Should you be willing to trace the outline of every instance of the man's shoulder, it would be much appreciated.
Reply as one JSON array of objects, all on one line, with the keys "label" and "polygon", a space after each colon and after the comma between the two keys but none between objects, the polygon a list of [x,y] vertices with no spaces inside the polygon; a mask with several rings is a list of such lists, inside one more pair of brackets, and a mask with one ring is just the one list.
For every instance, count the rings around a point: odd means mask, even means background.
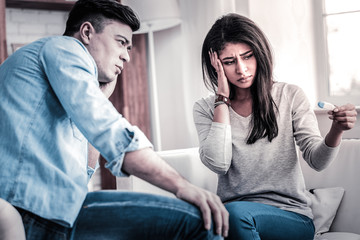
[{"label": "man's shoulder", "polygon": [[51,36],[53,37],[48,37],[38,40],[43,42],[45,50],[46,49],[52,50],[51,49],[51,48],[56,49],[63,49],[69,51],[83,51],[87,52],[87,50],[85,46],[77,39],[73,37],[65,36]]},{"label": "man's shoulder", "polygon": [[80,62],[84,63],[89,66],[96,65],[91,55],[88,51],[86,47],[77,39],[73,37],[65,36],[55,36],[42,39],[43,43],[40,52],[40,59],[44,60],[44,62],[53,61],[59,61],[70,60],[74,61],[78,63]]}]

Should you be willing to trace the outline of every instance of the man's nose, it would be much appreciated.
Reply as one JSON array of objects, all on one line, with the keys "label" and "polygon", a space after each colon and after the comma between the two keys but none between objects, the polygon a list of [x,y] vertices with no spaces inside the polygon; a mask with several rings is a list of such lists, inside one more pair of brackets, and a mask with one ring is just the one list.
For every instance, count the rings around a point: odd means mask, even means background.
[{"label": "man's nose", "polygon": [[127,51],[123,51],[120,55],[120,59],[124,61],[125,62],[129,62],[130,60],[130,56],[128,51],[126,50]]}]

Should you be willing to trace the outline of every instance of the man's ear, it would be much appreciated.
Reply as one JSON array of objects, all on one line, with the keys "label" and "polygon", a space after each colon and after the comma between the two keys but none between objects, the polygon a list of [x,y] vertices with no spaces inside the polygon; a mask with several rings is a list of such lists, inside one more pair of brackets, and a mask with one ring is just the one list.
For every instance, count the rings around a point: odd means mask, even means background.
[{"label": "man's ear", "polygon": [[89,22],[85,22],[80,26],[80,30],[79,32],[80,36],[79,36],[81,40],[84,45],[88,45],[89,44],[92,37],[95,32],[95,30],[91,23]]}]

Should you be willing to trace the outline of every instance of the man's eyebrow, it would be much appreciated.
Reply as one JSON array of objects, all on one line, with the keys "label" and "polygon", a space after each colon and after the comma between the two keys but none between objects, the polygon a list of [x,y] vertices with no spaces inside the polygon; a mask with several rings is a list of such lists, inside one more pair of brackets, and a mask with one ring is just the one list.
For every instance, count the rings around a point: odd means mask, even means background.
[{"label": "man's eyebrow", "polygon": [[117,34],[114,36],[122,38],[125,40],[126,44],[130,44],[131,45],[130,41],[128,40],[130,39],[128,39],[124,36],[120,34]]},{"label": "man's eyebrow", "polygon": [[[244,56],[252,52],[254,50],[249,50],[245,52],[241,54],[240,55],[240,56]],[[226,57],[222,59],[223,61],[226,60],[230,60],[234,58],[233,56],[229,57]]]}]

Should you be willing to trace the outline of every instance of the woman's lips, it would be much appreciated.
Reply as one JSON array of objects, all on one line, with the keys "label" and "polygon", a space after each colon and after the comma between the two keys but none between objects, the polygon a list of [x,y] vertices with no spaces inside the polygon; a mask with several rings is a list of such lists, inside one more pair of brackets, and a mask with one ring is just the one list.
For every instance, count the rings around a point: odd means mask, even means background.
[{"label": "woman's lips", "polygon": [[252,75],[248,75],[250,76],[241,77],[241,78],[237,80],[240,82],[244,82],[242,83],[249,81],[251,79]]}]

